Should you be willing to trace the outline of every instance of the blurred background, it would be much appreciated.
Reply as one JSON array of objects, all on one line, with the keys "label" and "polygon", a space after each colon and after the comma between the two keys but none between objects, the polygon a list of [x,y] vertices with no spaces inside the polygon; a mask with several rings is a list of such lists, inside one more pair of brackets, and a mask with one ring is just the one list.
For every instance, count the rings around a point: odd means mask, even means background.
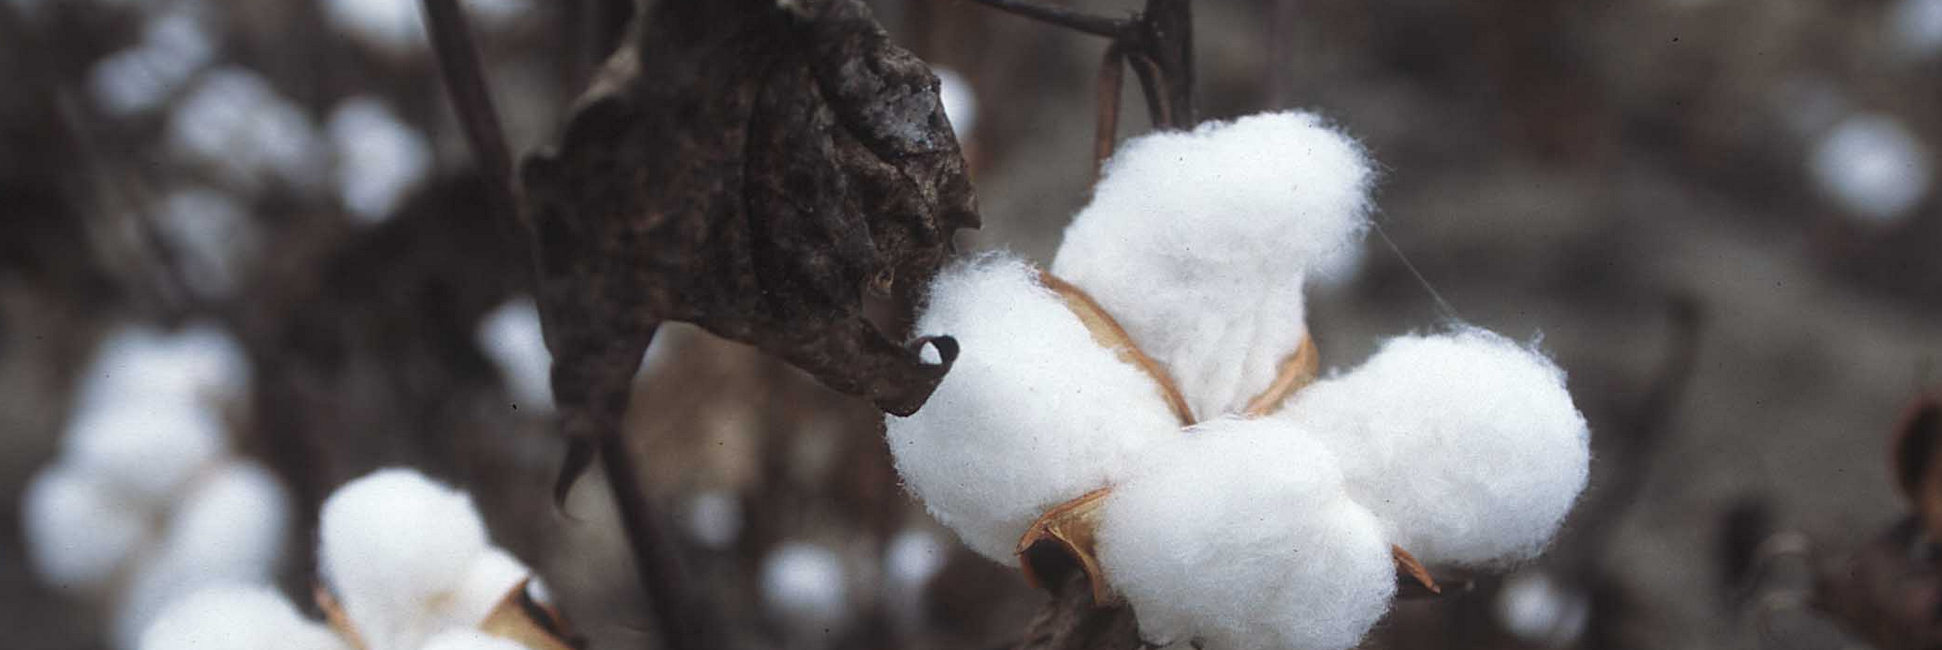
[{"label": "blurred background", "polygon": [[[1594,430],[1593,487],[1546,561],[1447,598],[1404,603],[1368,642],[1371,647],[1840,648],[1857,643],[1803,610],[1751,613],[1741,574],[1748,548],[1768,530],[1796,530],[1828,552],[1864,544],[1905,510],[1889,481],[1886,440],[1905,406],[1942,382],[1942,204],[1934,190],[1942,132],[1942,0],[1647,0],[1619,4],[1503,0],[1229,0],[1195,5],[1200,107],[1206,119],[1294,106],[1324,113],[1366,144],[1382,167],[1377,233],[1358,260],[1317,281],[1309,309],[1325,368],[1355,366],[1383,338],[1461,320],[1541,343],[1559,359]],[[290,491],[292,533],[270,578],[307,603],[315,507],[334,486],[382,466],[409,465],[472,491],[498,543],[533,565],[593,648],[643,647],[654,635],[600,476],[592,474],[556,510],[549,491],[565,445],[554,434],[525,251],[493,224],[420,27],[417,3],[404,0],[0,0],[0,474],[0,645],[19,648],[128,648],[123,629],[151,613],[114,587],[75,588],[36,566],[26,497],[47,468],[118,422],[151,441],[215,435],[227,454],[266,466]],[[734,647],[984,649],[1013,642],[1044,597],[960,546],[898,487],[873,407],[823,389],[783,364],[684,326],[664,327],[638,379],[628,432],[699,585],[734,624]],[[1064,224],[1088,198],[1100,40],[955,0],[872,0],[893,39],[941,69],[950,113],[972,163],[985,229],[961,237],[966,248],[1007,247],[1048,262]],[[630,3],[599,0],[467,0],[502,115],[517,152],[545,143],[585,77],[587,56],[616,35]],[[1674,303],[1697,307],[1697,355],[1679,353]],[[1148,128],[1136,84],[1127,78],[1122,136]],[[1135,0],[1059,2],[1109,16],[1137,10]],[[1690,361],[1689,384],[1662,370],[1669,359]]]}]

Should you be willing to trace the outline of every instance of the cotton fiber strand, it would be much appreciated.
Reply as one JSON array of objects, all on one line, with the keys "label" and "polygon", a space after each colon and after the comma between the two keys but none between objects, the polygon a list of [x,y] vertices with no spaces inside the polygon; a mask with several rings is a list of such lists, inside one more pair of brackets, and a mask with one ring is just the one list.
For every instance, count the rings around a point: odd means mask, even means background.
[{"label": "cotton fiber strand", "polygon": [[490,549],[484,526],[468,496],[407,469],[384,469],[351,482],[337,490],[321,507],[319,568],[325,581],[374,650],[410,650],[445,624],[432,608],[465,580],[474,565]]},{"label": "cotton fiber strand", "polygon": [[1351,495],[1386,524],[1391,541],[1430,564],[1488,565],[1534,557],[1553,535],[1587,481],[1589,432],[1566,389],[1563,371],[1540,353],[1487,331],[1471,329],[1450,334],[1400,337],[1389,341],[1360,368],[1306,387],[1279,416],[1318,436],[1342,462]]},{"label": "cotton fiber strand", "polygon": [[1111,585],[1135,608],[1145,640],[1163,644],[1201,639],[1208,650],[1339,650],[1353,647],[1387,609],[1396,585],[1390,546],[1373,514],[1349,499],[1333,454],[1319,443],[1283,421],[1225,419],[1202,424],[1167,445],[1155,448],[1131,480],[1114,488],[1107,500],[1097,539],[1098,558]]},{"label": "cotton fiber strand", "polygon": [[1305,334],[1303,284],[1307,273],[1351,251],[1367,227],[1373,171],[1360,146],[1313,114],[1291,112],[1254,115],[1231,122],[1209,122],[1190,132],[1162,132],[1128,140],[1109,163],[1091,201],[1067,229],[1052,272],[1085,289],[1125,327],[1135,342],[1169,370],[1201,421],[1239,411],[1253,395],[1266,387]]},{"label": "cotton fiber strand", "polygon": [[166,608],[140,637],[139,650],[262,650],[268,648],[291,650],[350,650],[349,646],[322,625],[304,619],[289,602],[268,587],[223,586],[198,591]]},{"label": "cotton fiber strand", "polygon": [[1009,565],[1014,546],[1031,521],[1051,507],[1116,481],[1143,446],[1178,434],[1178,424],[1151,378],[1100,345],[1060,298],[1038,283],[1035,269],[1015,256],[986,255],[948,267],[937,277],[915,332],[954,336],[962,352],[925,406],[910,418],[886,417],[887,437],[900,476],[939,521],[952,528],[977,553]]}]

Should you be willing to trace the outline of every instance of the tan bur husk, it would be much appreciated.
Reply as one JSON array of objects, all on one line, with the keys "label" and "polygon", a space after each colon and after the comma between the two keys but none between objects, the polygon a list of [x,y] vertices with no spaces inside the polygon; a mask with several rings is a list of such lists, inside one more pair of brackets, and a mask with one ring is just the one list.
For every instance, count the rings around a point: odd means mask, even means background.
[{"label": "tan bur husk", "polygon": [[[1087,577],[1095,605],[1118,603],[1120,598],[1099,567],[1096,551],[1096,536],[1102,509],[1112,488],[1105,486],[1053,507],[1031,524],[1015,547],[1021,573],[1033,587],[1050,588],[1069,570],[1078,569]],[[1121,360],[1139,368],[1155,381],[1160,394],[1185,429],[1198,422],[1177,385],[1159,364],[1141,350],[1114,317],[1081,289],[1041,269],[1039,283],[1056,293],[1084,324],[1097,344],[1114,351]],[[1311,337],[1304,335],[1296,350],[1283,359],[1275,378],[1266,389],[1248,401],[1242,413],[1247,417],[1263,417],[1276,411],[1292,396],[1318,378],[1319,356]],[[1441,589],[1427,568],[1403,548],[1391,546],[1395,564],[1401,593],[1412,596],[1441,594]]]},{"label": "tan bur husk", "polygon": [[[533,600],[528,589],[531,579],[524,579],[507,592],[476,629],[486,634],[512,641],[532,650],[574,650],[575,646],[570,640],[563,617],[556,608]],[[314,588],[313,598],[324,614],[328,626],[351,647],[365,650],[369,648],[337,599],[323,585]]]}]

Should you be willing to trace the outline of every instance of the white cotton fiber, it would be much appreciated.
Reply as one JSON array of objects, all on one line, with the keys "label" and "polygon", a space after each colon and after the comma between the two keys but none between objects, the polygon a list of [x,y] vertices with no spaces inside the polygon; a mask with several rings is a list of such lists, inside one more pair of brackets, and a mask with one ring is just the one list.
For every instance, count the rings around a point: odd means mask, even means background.
[{"label": "white cotton fiber", "polygon": [[75,414],[66,431],[62,462],[98,480],[128,506],[151,512],[163,508],[202,470],[222,456],[227,446],[226,431],[219,414],[210,406],[169,397],[132,392],[122,402],[87,408]]},{"label": "white cotton fiber", "polygon": [[350,646],[321,624],[304,619],[288,601],[268,587],[221,586],[198,591],[169,605],[140,636],[139,650],[260,650],[271,648],[290,650],[349,650]]},{"label": "white cotton fiber", "polygon": [[1374,515],[1349,499],[1333,455],[1312,437],[1282,421],[1222,419],[1200,425],[1173,442],[1152,449],[1133,479],[1116,487],[1108,497],[1097,539],[1098,557],[1111,585],[1135,608],[1144,639],[1159,644],[1201,639],[1208,650],[1338,650],[1353,647],[1386,611],[1396,586],[1391,550]]},{"label": "white cotton fiber", "polygon": [[25,488],[23,496],[23,531],[29,561],[42,581],[57,588],[78,592],[97,592],[105,588],[113,574],[144,545],[149,534],[147,517],[142,512],[132,510],[88,476],[61,465],[56,465],[40,471]]},{"label": "white cotton fiber", "polygon": [[1816,143],[1807,162],[1811,175],[1822,194],[1856,217],[1882,224],[1898,222],[1910,216],[1929,194],[1933,180],[1932,156],[1925,142],[1899,119],[1891,115],[1862,113],[1846,117]]},{"label": "white cotton fiber", "polygon": [[792,629],[792,634],[826,634],[845,624],[850,614],[848,583],[841,556],[829,548],[808,542],[793,541],[784,543],[771,550],[763,560],[761,572],[762,599],[770,613]]},{"label": "white cotton fiber", "polygon": [[324,580],[359,629],[371,650],[411,650],[443,625],[431,608],[447,598],[489,548],[485,528],[469,497],[410,470],[386,468],[341,486],[321,507],[319,568]]},{"label": "white cotton fiber", "polygon": [[1488,565],[1535,556],[1553,535],[1587,481],[1589,435],[1586,422],[1573,405],[1562,370],[1540,353],[1490,332],[1472,329],[1449,334],[1392,338],[1359,369],[1308,386],[1278,415],[1315,434],[1341,459],[1352,497],[1375,513],[1388,528],[1391,541],[1429,564]]},{"label": "white cotton fiber", "polygon": [[1313,114],[1289,112],[1254,115],[1231,122],[1209,122],[1190,132],[1160,132],[1127,141],[1109,163],[1092,199],[1068,228],[1052,269],[1057,275],[1087,290],[1122,323],[1137,343],[1170,371],[1201,421],[1240,411],[1251,397],[1268,387],[1281,363],[1305,335],[1303,285],[1307,273],[1348,252],[1366,230],[1373,171],[1360,146]]},{"label": "white cotton fiber", "polygon": [[448,626],[476,627],[530,575],[530,569],[510,554],[502,550],[494,548],[479,556],[453,589],[450,597],[437,612]]},{"label": "white cotton fiber", "polygon": [[538,312],[532,298],[520,297],[500,305],[482,319],[476,334],[479,344],[499,368],[510,394],[518,407],[532,409],[542,412],[550,411],[554,406],[550,379],[552,357],[545,343]]},{"label": "white cotton fiber", "polygon": [[886,417],[888,441],[900,475],[938,520],[956,531],[970,548],[998,562],[1012,564],[1014,546],[1031,521],[1051,507],[1117,481],[1138,452],[1152,442],[1178,435],[1179,422],[1167,407],[1156,381],[1099,344],[1059,297],[1038,283],[1035,268],[1013,256],[986,255],[948,267],[937,278],[915,332],[956,337],[961,353],[926,405],[910,418]]},{"label": "white cotton fiber", "polygon": [[525,647],[514,641],[475,630],[463,629],[452,629],[434,635],[422,646],[422,650],[528,650]]},{"label": "white cotton fiber", "polygon": [[167,533],[132,573],[117,602],[115,626],[120,648],[133,647],[142,633],[168,605],[188,594],[216,585],[267,584],[273,577],[286,542],[289,519],[289,499],[282,485],[268,471],[254,463],[237,461],[214,468],[182,496],[167,524]]}]

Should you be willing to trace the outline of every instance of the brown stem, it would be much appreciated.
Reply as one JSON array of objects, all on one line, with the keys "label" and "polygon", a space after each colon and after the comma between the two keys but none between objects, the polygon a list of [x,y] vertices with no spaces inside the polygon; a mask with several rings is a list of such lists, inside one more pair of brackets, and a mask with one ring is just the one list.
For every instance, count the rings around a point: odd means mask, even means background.
[{"label": "brown stem", "polygon": [[1121,43],[1115,42],[1106,49],[1098,74],[1097,107],[1098,115],[1096,127],[1094,158],[1094,178],[1095,184],[1103,174],[1104,165],[1110,158],[1114,150],[1125,61]]},{"label": "brown stem", "polygon": [[522,221],[516,212],[513,187],[512,158],[485,79],[478,53],[465,18],[456,0],[421,0],[425,22],[446,89],[476,162],[487,179],[495,209]]},{"label": "brown stem", "polygon": [[981,4],[1044,22],[1103,37],[1119,39],[1126,35],[1132,21],[1096,16],[1053,5],[1044,4],[1027,0],[975,0]]},{"label": "brown stem", "polygon": [[646,495],[646,483],[631,451],[618,431],[601,438],[599,454],[611,495],[619,512],[640,581],[648,596],[650,606],[662,631],[662,647],[672,650],[701,650],[713,647],[707,640],[705,622],[708,615],[694,598],[682,565],[659,517]]}]

